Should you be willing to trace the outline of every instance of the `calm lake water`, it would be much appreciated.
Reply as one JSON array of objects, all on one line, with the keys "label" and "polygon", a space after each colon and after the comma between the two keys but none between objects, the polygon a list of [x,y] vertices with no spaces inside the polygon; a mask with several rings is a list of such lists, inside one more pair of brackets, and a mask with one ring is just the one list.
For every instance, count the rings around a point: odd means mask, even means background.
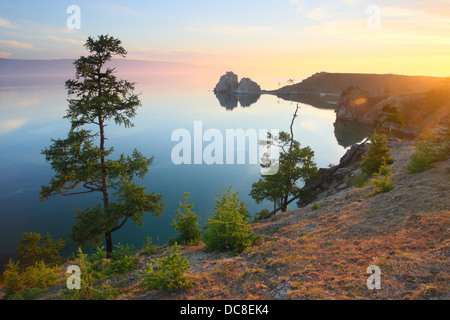
[{"label": "calm lake water", "polygon": [[[163,216],[154,217],[149,214],[144,219],[144,227],[138,227],[129,222],[119,231],[113,234],[113,243],[129,243],[140,249],[150,235],[155,243],[163,244],[176,235],[171,225],[176,210],[184,192],[191,192],[194,209],[202,218],[201,223],[205,222],[209,212],[214,210],[216,194],[221,193],[221,189],[233,185],[232,191],[240,191],[240,198],[247,203],[249,210],[252,214],[266,207],[272,209],[272,203],[256,204],[248,195],[252,184],[260,178],[259,165],[174,165],[171,160],[171,150],[177,143],[170,140],[173,130],[183,128],[193,133],[194,121],[202,121],[204,131],[210,128],[218,129],[225,135],[225,129],[275,129],[288,131],[297,102],[284,100],[272,95],[263,95],[248,107],[237,106],[231,110],[223,107],[212,91],[217,79],[194,82],[160,80],[157,76],[126,79],[138,82],[135,92],[141,92],[142,107],[138,111],[133,128],[118,127],[112,124],[107,127],[108,146],[114,146],[116,154],[130,154],[136,148],[147,156],[155,155],[154,163],[142,184],[148,186],[149,191],[162,193],[167,206]],[[38,81],[38,85],[16,79],[11,85],[1,85],[0,91],[0,256],[3,263],[8,255],[14,254],[20,237],[25,232],[49,233],[54,239],[64,238],[68,245],[67,252],[74,249],[67,236],[75,220],[76,208],[86,208],[100,201],[100,195],[82,195],[74,197],[54,197],[44,202],[39,201],[40,188],[49,182],[53,173],[40,151],[49,146],[51,138],[65,138],[70,126],[69,121],[62,118],[66,114],[67,98],[64,81]],[[331,109],[318,108],[307,104],[300,103],[299,117],[295,121],[295,137],[304,146],[309,145],[315,152],[315,160],[319,168],[338,163],[347,146],[340,145],[335,136],[335,112]]]}]

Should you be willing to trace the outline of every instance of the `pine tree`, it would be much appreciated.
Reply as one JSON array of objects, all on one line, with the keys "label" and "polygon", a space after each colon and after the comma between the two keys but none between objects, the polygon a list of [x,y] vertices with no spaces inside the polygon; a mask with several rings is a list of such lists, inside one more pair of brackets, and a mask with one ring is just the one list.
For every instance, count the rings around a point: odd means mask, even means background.
[{"label": "pine tree", "polygon": [[[161,194],[147,193],[145,188],[134,182],[134,178],[144,178],[155,157],[147,158],[136,149],[131,156],[121,155],[118,160],[110,159],[114,148],[106,148],[106,136],[105,129],[109,122],[128,127],[133,126],[131,120],[136,114],[136,109],[141,105],[138,97],[134,92],[134,84],[127,81],[117,79],[114,73],[116,69],[106,66],[113,56],[125,57],[127,53],[119,40],[107,35],[100,35],[97,40],[90,37],[84,45],[91,54],[86,57],[82,56],[74,62],[76,70],[76,79],[66,81],[69,107],[65,117],[71,121],[71,128],[66,139],[52,140],[53,144],[48,148],[42,151],[55,173],[48,186],[43,186],[41,192],[41,202],[55,195],[69,196],[97,192],[102,194],[102,203],[90,208],[78,211],[75,224],[71,232],[71,239],[80,246],[87,244],[98,245],[101,241],[100,236],[104,235],[108,257],[113,252],[112,233],[118,230],[129,220],[142,227],[144,214],[151,212],[156,215],[162,215],[164,205]],[[86,129],[86,126],[97,128],[98,132]],[[114,202],[110,196],[114,196],[118,199]],[[98,145],[94,144],[97,138]]]},{"label": "pine tree", "polygon": [[[279,137],[274,137],[269,133],[266,143],[270,145],[278,145],[281,149],[280,155],[278,161],[278,170],[275,174],[265,175],[257,182],[252,184],[252,189],[249,195],[258,203],[267,200],[274,202],[274,211],[279,204],[282,211],[286,211],[289,201],[291,197],[298,197],[302,192],[301,188],[298,184],[302,181],[305,182],[315,177],[318,170],[316,165],[313,160],[314,152],[310,147],[301,147],[299,142],[294,139],[293,132],[293,124],[296,117],[297,117],[298,105],[291,123],[291,134],[283,131],[279,133]],[[268,164],[261,164],[262,167],[274,164],[270,163]]]},{"label": "pine tree", "polygon": [[388,142],[386,134],[381,132],[375,131],[370,139],[371,141],[367,152],[363,155],[361,164],[360,165],[362,172],[370,176],[378,172],[383,165],[391,165],[394,161],[391,154],[391,149],[387,146]]},{"label": "pine tree", "polygon": [[240,253],[252,244],[256,237],[252,233],[246,204],[238,198],[238,192],[231,192],[231,186],[224,190],[223,194],[216,198],[216,203],[215,212],[211,213],[212,217],[208,218],[205,227],[205,231],[203,238],[206,246],[206,250],[211,251],[231,251],[236,253]]},{"label": "pine tree", "polygon": [[196,245],[200,242],[201,238],[201,231],[199,222],[200,218],[193,210],[194,204],[189,203],[190,193],[184,193],[183,202],[179,202],[179,208],[175,213],[178,221],[174,219],[172,225],[179,235],[175,240],[176,242],[187,245]]}]

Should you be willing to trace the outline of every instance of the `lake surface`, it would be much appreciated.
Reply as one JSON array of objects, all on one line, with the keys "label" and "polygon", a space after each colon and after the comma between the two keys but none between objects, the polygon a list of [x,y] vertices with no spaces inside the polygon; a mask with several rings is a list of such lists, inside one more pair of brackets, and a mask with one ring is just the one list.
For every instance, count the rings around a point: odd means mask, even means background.
[{"label": "lake surface", "polygon": [[[264,208],[273,208],[271,203],[256,204],[248,195],[252,184],[260,178],[260,167],[254,164],[215,165],[174,165],[171,159],[171,150],[178,142],[171,141],[171,133],[177,129],[186,129],[194,134],[194,121],[202,121],[203,131],[216,128],[224,134],[227,129],[274,129],[288,131],[297,102],[289,101],[270,95],[262,95],[254,101],[241,102],[250,106],[229,108],[224,107],[211,90],[217,79],[210,79],[199,81],[171,81],[154,76],[130,78],[137,82],[136,91],[141,93],[142,108],[138,109],[133,128],[118,127],[112,124],[107,127],[107,147],[114,146],[116,155],[121,153],[130,154],[135,147],[146,156],[155,155],[155,160],[142,184],[152,192],[162,193],[167,206],[162,217],[154,217],[149,214],[144,218],[144,227],[138,227],[129,222],[118,232],[113,233],[113,243],[129,243],[140,249],[144,244],[147,236],[152,237],[154,243],[163,244],[176,235],[171,225],[176,210],[184,192],[190,192],[194,209],[201,218],[201,223],[205,222],[209,212],[213,212],[216,194],[221,193],[221,189],[233,185],[232,191],[240,191],[240,197],[247,205],[252,214]],[[51,144],[51,138],[65,138],[70,126],[69,120],[63,119],[67,108],[67,96],[63,81],[38,81],[33,83],[16,79],[12,85],[1,85],[0,91],[0,259],[3,264],[7,256],[14,254],[20,237],[25,232],[49,233],[54,239],[63,238],[69,244],[65,253],[74,249],[67,236],[75,220],[76,209],[92,206],[101,200],[101,194],[83,195],[72,197],[56,196],[44,202],[39,201],[40,187],[48,183],[54,173],[40,152]],[[309,145],[315,152],[315,160],[319,168],[337,164],[348,146],[344,143],[339,144],[335,136],[335,112],[331,109],[318,108],[300,102],[300,109],[294,127],[295,137],[304,146]]]}]

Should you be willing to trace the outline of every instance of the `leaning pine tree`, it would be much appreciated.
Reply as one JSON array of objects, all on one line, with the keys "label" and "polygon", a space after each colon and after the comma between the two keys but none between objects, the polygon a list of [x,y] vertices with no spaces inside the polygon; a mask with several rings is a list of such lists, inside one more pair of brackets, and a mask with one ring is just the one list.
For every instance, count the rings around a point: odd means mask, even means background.
[{"label": "leaning pine tree", "polygon": [[[314,151],[308,146],[302,148],[300,144],[294,137],[293,125],[296,118],[299,108],[298,104],[290,126],[290,134],[284,131],[280,132],[279,137],[273,137],[269,132],[268,136],[269,140],[264,142],[270,145],[278,145],[281,149],[280,155],[278,161],[278,170],[275,174],[262,176],[259,181],[252,184],[250,195],[258,204],[265,200],[273,201],[274,205],[274,210],[271,214],[279,210],[283,212],[287,211],[289,203],[301,196],[307,196],[306,192],[298,185],[301,182],[305,183],[311,180],[317,176],[318,169],[313,159],[314,155]],[[277,160],[270,160],[268,164],[265,163],[261,164],[262,167],[271,166],[271,162]],[[279,204],[279,209],[276,208]]]},{"label": "leaning pine tree", "polygon": [[134,91],[134,84],[124,80],[118,80],[114,74],[114,69],[106,66],[113,56],[125,57],[127,52],[121,45],[121,41],[107,35],[100,35],[97,40],[90,37],[84,45],[91,54],[86,57],[82,56],[74,62],[76,69],[76,79],[66,81],[69,107],[65,117],[71,121],[71,128],[66,139],[52,140],[52,145],[41,152],[56,173],[48,185],[41,188],[41,202],[55,195],[69,196],[99,192],[103,201],[92,208],[77,211],[76,222],[70,234],[71,240],[80,246],[88,245],[99,246],[104,235],[108,257],[113,251],[112,233],[118,230],[129,220],[142,227],[144,214],[151,212],[155,215],[162,215],[164,206],[161,194],[147,193],[145,188],[134,182],[134,177],[143,179],[155,157],[147,158],[135,149],[131,156],[122,155],[116,160],[110,159],[113,149],[105,147],[106,136],[105,129],[109,122],[128,127],[133,126],[131,120],[135,115],[140,102]]}]

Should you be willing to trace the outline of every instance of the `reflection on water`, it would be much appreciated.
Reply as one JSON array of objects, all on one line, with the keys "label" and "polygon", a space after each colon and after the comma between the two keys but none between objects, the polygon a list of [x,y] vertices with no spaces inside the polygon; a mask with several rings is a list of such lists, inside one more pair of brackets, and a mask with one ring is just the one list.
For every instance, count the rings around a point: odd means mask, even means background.
[{"label": "reflection on water", "polygon": [[356,143],[360,142],[364,139],[372,134],[373,129],[370,125],[358,123],[346,120],[336,119],[336,121],[333,125],[335,130],[334,131],[337,142],[342,146],[346,148]]},{"label": "reflection on water", "polygon": [[[222,97],[218,100],[225,108],[218,107],[216,96],[209,89],[216,79],[193,84],[191,79],[184,81],[179,79],[158,82],[154,77],[147,82],[145,78],[130,79],[137,82],[136,92],[140,92],[142,106],[138,111],[132,128],[118,127],[112,124],[107,127],[108,148],[114,146],[116,156],[122,153],[131,154],[135,147],[146,156],[156,155],[154,163],[145,179],[141,184],[147,186],[150,192],[162,193],[167,207],[162,217],[145,216],[143,229],[130,223],[114,234],[113,242],[130,243],[139,248],[144,244],[147,236],[151,236],[155,243],[163,244],[176,235],[171,225],[179,202],[184,192],[191,192],[194,209],[201,218],[202,224],[214,209],[216,195],[224,188],[233,185],[233,191],[239,191],[240,198],[248,204],[250,213],[256,213],[271,203],[256,204],[248,194],[252,184],[260,178],[260,168],[256,165],[174,165],[171,160],[171,150],[178,143],[171,141],[171,133],[180,127],[192,132],[194,121],[202,121],[204,131],[211,128],[217,129],[224,133],[228,129],[273,129],[288,131],[295,107],[291,103],[272,95],[241,95],[234,97]],[[54,197],[43,203],[39,201],[40,186],[48,184],[53,172],[40,152],[51,144],[51,139],[65,138],[70,127],[69,121],[63,118],[67,108],[67,96],[63,82],[57,85],[24,86],[12,85],[0,87],[0,211],[0,263],[5,261],[5,257],[14,253],[19,239],[24,232],[49,233],[54,238],[66,239],[74,222],[77,208],[91,207],[101,200],[97,195],[73,197]],[[319,109],[307,104],[300,104],[299,117],[295,122],[294,135],[302,144],[310,146],[315,152],[315,161],[320,168],[332,163],[337,163],[345,152],[345,148],[336,141],[333,124],[336,117],[332,109]],[[249,108],[236,108],[238,102],[243,107],[253,106]],[[204,149],[208,142],[203,142]]]},{"label": "reflection on water", "polygon": [[277,94],[278,97],[284,100],[302,103],[314,106],[314,107],[324,109],[335,109],[336,104],[340,96],[328,94],[324,95],[316,94],[305,94],[301,95],[291,94],[282,94],[284,95]]},{"label": "reflection on water", "polygon": [[250,107],[251,105],[256,103],[259,99],[261,95],[259,94],[242,94],[228,93],[216,92],[215,94],[217,99],[219,100],[220,105],[224,107],[228,110],[232,110],[236,108],[238,105],[238,101],[240,105],[240,106],[245,108],[246,107]]}]

